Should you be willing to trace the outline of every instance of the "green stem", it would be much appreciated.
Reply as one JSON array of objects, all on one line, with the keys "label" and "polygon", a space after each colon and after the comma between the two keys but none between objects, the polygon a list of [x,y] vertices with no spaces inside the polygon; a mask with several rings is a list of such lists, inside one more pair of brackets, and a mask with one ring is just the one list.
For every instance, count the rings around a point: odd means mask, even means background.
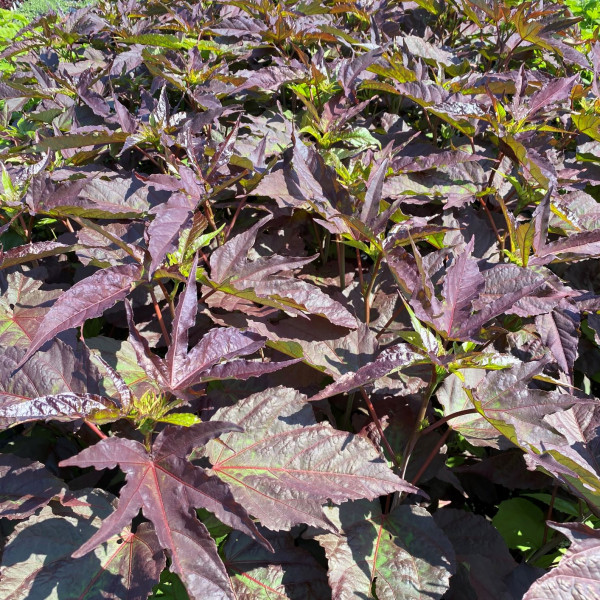
[{"label": "green stem", "polygon": [[365,321],[367,325],[370,323],[371,299],[371,295],[381,262],[382,258],[382,254],[379,254],[376,259],[373,269],[372,275],[364,297],[365,305]]},{"label": "green stem", "polygon": [[340,286],[341,290],[345,290],[345,246],[343,245],[339,236],[336,236],[336,242],[338,265]]},{"label": "green stem", "polygon": [[420,435],[421,429],[421,425],[425,417],[429,402],[435,388],[437,380],[437,375],[435,365],[431,364],[431,369],[432,372],[430,381],[424,394],[410,438],[406,445],[401,464],[401,474],[400,476],[404,478],[409,461],[413,450]]}]

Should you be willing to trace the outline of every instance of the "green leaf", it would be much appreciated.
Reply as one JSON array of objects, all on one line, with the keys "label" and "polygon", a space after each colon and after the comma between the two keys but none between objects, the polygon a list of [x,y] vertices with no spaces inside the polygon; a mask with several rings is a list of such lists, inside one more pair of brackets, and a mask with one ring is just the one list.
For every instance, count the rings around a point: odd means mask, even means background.
[{"label": "green leaf", "polygon": [[492,523],[502,536],[509,548],[527,551],[538,549],[543,543],[545,520],[544,512],[532,502],[523,498],[513,498],[501,502]]},{"label": "green leaf", "polygon": [[172,414],[166,415],[156,420],[157,421],[170,424],[175,425],[186,427],[190,427],[203,421],[200,418],[190,413],[174,413]]}]

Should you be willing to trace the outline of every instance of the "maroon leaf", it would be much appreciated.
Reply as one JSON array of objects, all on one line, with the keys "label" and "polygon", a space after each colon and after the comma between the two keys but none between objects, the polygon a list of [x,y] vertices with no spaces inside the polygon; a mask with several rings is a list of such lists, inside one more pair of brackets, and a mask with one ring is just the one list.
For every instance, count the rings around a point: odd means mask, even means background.
[{"label": "maroon leaf", "polygon": [[62,331],[82,325],[86,320],[100,316],[103,312],[128,295],[141,272],[141,267],[136,264],[129,264],[109,268],[98,271],[91,276],[75,284],[67,291],[62,294],[45,316],[28,350],[16,368],[20,368],[42,345]]},{"label": "maroon leaf", "polygon": [[575,75],[571,77],[558,78],[554,80],[532,96],[530,100],[529,111],[529,118],[532,118],[538,112],[552,105],[565,100],[569,97],[572,89],[579,76]]},{"label": "maroon leaf", "polygon": [[436,394],[447,415],[474,407],[466,389],[473,390],[471,394],[485,416],[485,420],[480,414],[464,415],[450,421],[451,427],[459,432],[475,445],[496,446],[500,443],[505,444],[500,431],[516,445],[532,445],[539,448],[541,444],[560,443],[560,437],[553,433],[542,423],[542,418],[555,412],[560,407],[567,408],[579,402],[577,398],[569,395],[527,388],[531,378],[539,373],[547,363],[548,359],[541,361],[520,364],[510,369],[486,372],[470,369],[464,370],[462,374],[466,381],[462,383],[456,375],[451,375],[444,382]]},{"label": "maroon leaf", "polygon": [[386,158],[370,176],[364,201],[363,207],[361,213],[361,220],[363,224],[372,227],[373,222],[378,215],[382,192],[383,184],[387,171],[389,161]]},{"label": "maroon leaf", "polygon": [[179,234],[191,217],[193,207],[182,194],[174,194],[166,204],[159,205],[159,207],[152,210],[156,215],[154,219],[148,228],[148,233],[149,241],[148,248],[151,258],[151,263],[149,269],[149,275],[152,275],[162,263],[167,253],[171,251],[175,248],[175,242]]},{"label": "maroon leaf", "polygon": [[477,263],[471,256],[474,244],[474,237],[459,255],[455,256],[455,260],[448,270],[444,283],[443,291],[444,303],[444,311],[441,317],[437,320],[436,325],[450,337],[454,331],[459,329],[462,324],[470,317],[472,310],[472,301],[477,298],[485,286],[485,281],[479,270]]},{"label": "maroon leaf", "polygon": [[329,500],[337,504],[351,499],[372,498],[397,490],[417,494],[417,489],[398,477],[389,469],[371,443],[362,437],[334,429],[326,423],[317,424],[310,406],[302,395],[291,389],[279,387],[251,396],[231,407],[220,409],[214,415],[214,419],[227,419],[245,427],[245,434],[222,437],[226,445],[210,442],[205,449],[216,474],[230,485],[235,498],[242,504],[269,529],[281,529],[304,523],[331,529],[331,524],[323,513],[322,505]]},{"label": "maroon leaf", "polygon": [[79,248],[79,244],[67,244],[59,242],[39,242],[17,247],[5,252],[0,252],[0,268],[6,268],[50,256],[54,256],[64,254],[71,252]]},{"label": "maroon leaf", "polygon": [[[23,367],[15,373],[16,366],[25,353],[23,349],[11,346],[4,348],[0,356],[0,411],[6,407],[9,415],[17,416],[21,410],[19,404],[24,403],[25,408],[22,414],[39,414],[46,411],[51,412],[51,408],[46,409],[43,402],[36,407],[32,400],[47,395],[67,394],[67,396],[83,397],[88,393],[93,393],[97,387],[98,375],[97,369],[90,364],[85,349],[73,340],[66,341],[54,340],[48,348],[35,354]],[[90,398],[92,404],[87,406],[93,405],[97,400]],[[75,400],[75,405],[79,404],[80,400]]]},{"label": "maroon leaf", "polygon": [[150,453],[138,442],[114,437],[105,439],[74,457],[60,462],[61,466],[92,466],[99,470],[119,466],[126,474],[127,484],[121,491],[119,503],[115,512],[105,519],[99,531],[72,554],[74,558],[83,556],[110,538],[130,523],[141,508],[155,526],[160,545],[168,551],[171,559],[171,570],[182,578],[191,597],[195,599],[210,597],[234,598],[225,569],[218,555],[216,546],[205,527],[194,516],[193,508],[202,507],[214,512],[223,523],[240,530],[270,546],[261,536],[244,508],[235,501],[227,485],[189,462],[186,457],[194,446],[202,446],[209,440],[229,431],[243,431],[232,423],[212,422],[198,424],[185,430],[175,427],[167,427],[157,438]]},{"label": "maroon leaf", "polygon": [[367,385],[398,370],[408,367],[424,359],[424,355],[414,351],[406,344],[399,344],[383,350],[376,359],[360,368],[355,372],[347,372],[333,383],[327,386],[320,392],[310,398],[311,401],[320,400],[355,389],[361,386]]},{"label": "maroon leaf", "polygon": [[0,346],[5,348],[14,347],[26,349],[35,335],[40,323],[50,308],[54,300],[62,294],[62,290],[49,286],[43,285],[44,270],[32,269],[25,274],[18,271],[8,274],[7,279],[8,288],[6,293],[0,296]]},{"label": "maroon leaf", "polygon": [[247,256],[250,249],[254,244],[257,235],[259,231],[273,217],[269,216],[259,221],[253,226],[245,232],[234,237],[213,252],[210,258],[211,276],[212,280],[221,283],[225,281],[230,277],[239,276],[243,268],[247,261]]},{"label": "maroon leaf", "polygon": [[550,350],[557,362],[560,369],[570,376],[572,372],[573,366],[578,354],[579,334],[578,336],[579,312],[576,307],[567,304],[565,308],[558,306],[554,311],[536,317],[535,322],[542,341]]},{"label": "maroon leaf", "polygon": [[[600,254],[600,230],[594,231],[586,231],[574,234],[564,238],[551,242],[545,244],[536,254],[542,259],[557,254],[570,254],[578,256],[594,256]],[[543,261],[538,261],[534,258],[530,263],[535,264]]]},{"label": "maroon leaf", "polygon": [[[332,324],[354,329],[357,325],[357,320],[341,303],[333,299],[316,286],[304,280],[288,278],[278,278],[274,277],[254,283],[248,287],[253,287],[255,294],[261,298],[273,298],[279,301],[282,307],[298,314],[306,312],[327,318]],[[245,280],[246,285],[253,283]]]},{"label": "maroon leaf", "polygon": [[0,517],[11,519],[25,519],[44,506],[53,498],[60,495],[65,490],[63,482],[49,472],[41,463],[20,457],[13,454],[0,454]]},{"label": "maroon leaf", "polygon": [[548,522],[551,527],[563,534],[572,542],[569,549],[561,559],[559,565],[535,582],[524,596],[522,600],[539,600],[549,598],[556,600],[575,600],[600,597],[600,532],[580,523],[560,523]]}]

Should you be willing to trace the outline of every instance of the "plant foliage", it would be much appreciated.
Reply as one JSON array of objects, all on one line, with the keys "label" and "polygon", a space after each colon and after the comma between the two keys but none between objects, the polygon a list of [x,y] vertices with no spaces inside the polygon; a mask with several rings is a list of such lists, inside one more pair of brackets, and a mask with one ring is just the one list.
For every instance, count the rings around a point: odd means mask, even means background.
[{"label": "plant foliage", "polygon": [[4,599],[229,599],[567,599],[600,597],[600,401],[600,45],[591,5],[508,0],[327,1],[308,2],[101,0],[93,7],[26,17],[0,12],[0,543],[0,585]]}]

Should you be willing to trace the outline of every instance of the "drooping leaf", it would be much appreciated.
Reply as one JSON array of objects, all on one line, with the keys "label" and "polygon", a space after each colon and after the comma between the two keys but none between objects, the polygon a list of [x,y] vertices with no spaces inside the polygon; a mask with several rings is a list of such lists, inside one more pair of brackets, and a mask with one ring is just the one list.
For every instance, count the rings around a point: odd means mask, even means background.
[{"label": "drooping leaf", "polygon": [[0,517],[11,519],[25,519],[63,492],[65,488],[63,482],[49,472],[41,463],[23,458],[16,455],[2,453],[0,457]]},{"label": "drooping leaf", "polygon": [[344,373],[339,379],[309,399],[313,401],[320,400],[355,389],[361,386],[370,384],[378,379],[389,375],[394,372],[411,366],[424,359],[425,355],[413,350],[406,344],[398,344],[384,350],[371,362],[361,367],[357,371]]},{"label": "drooping leaf", "polygon": [[62,393],[28,399],[17,398],[12,401],[4,400],[0,405],[0,428],[4,429],[17,424],[33,421],[43,421],[47,420],[66,421],[89,418],[96,420],[93,413],[104,413],[102,419],[116,420],[120,415],[115,403],[106,398],[93,394],[75,394],[71,392]]},{"label": "drooping leaf", "polygon": [[395,490],[413,492],[419,491],[398,477],[389,469],[371,443],[361,437],[334,429],[325,423],[317,424],[310,406],[302,395],[292,389],[279,387],[251,396],[231,407],[219,409],[212,418],[230,420],[244,427],[246,432],[239,436],[228,435],[223,438],[226,446],[212,442],[207,445],[206,450],[214,472],[230,485],[235,498],[241,503],[269,529],[281,529],[303,523],[329,528],[331,524],[324,515],[322,505],[329,500],[338,503],[351,499],[367,498],[371,499]]},{"label": "drooping leaf", "polygon": [[59,255],[74,251],[79,248],[79,244],[67,244],[59,242],[39,242],[11,249],[6,252],[0,252],[0,268],[5,268],[41,259],[45,257]]},{"label": "drooping leaf", "polygon": [[154,530],[149,523],[141,523],[134,533],[127,527],[108,538],[105,543],[86,556],[76,559],[70,557],[74,550],[101,527],[103,518],[110,514],[111,506],[106,493],[94,492],[77,494],[78,505],[71,507],[45,507],[40,513],[19,524],[9,538],[3,553],[1,570],[3,597],[7,600],[23,600],[34,597],[40,600],[59,600],[63,598],[79,598],[83,600],[94,600],[101,597],[110,600],[146,600],[165,565],[165,557]]},{"label": "drooping leaf", "polygon": [[103,522],[102,527],[73,554],[74,559],[83,556],[110,538],[131,522],[142,508],[144,515],[154,523],[160,546],[168,551],[171,562],[171,570],[181,577],[191,597],[195,600],[209,596],[217,598],[234,598],[225,569],[217,553],[216,546],[203,524],[195,518],[192,508],[203,507],[215,513],[222,522],[259,540],[263,540],[244,508],[235,501],[227,485],[188,461],[187,457],[195,446],[202,446],[210,439],[229,431],[243,431],[238,425],[222,422],[198,423],[184,430],[177,427],[168,427],[156,438],[150,454],[140,442],[115,437],[106,438],[75,456],[61,462],[61,466],[92,466],[99,470],[118,466],[126,473],[127,485],[121,490],[118,508]]},{"label": "drooping leaf", "polygon": [[339,528],[341,533],[329,533],[315,536],[326,552],[329,566],[328,575],[333,597],[340,600],[373,597],[373,593],[381,600],[411,599],[418,600],[425,598],[439,599],[448,591],[450,576],[455,572],[455,554],[451,543],[426,510],[415,506],[400,506],[384,515],[378,502],[358,501],[344,504],[338,509],[328,509],[326,513]]},{"label": "drooping leaf", "polygon": [[101,270],[74,285],[67,291],[62,294],[44,317],[33,340],[26,353],[17,366],[19,368],[45,343],[62,331],[82,325],[86,320],[100,316],[103,312],[128,295],[141,273],[141,267],[136,264],[127,264]]}]

